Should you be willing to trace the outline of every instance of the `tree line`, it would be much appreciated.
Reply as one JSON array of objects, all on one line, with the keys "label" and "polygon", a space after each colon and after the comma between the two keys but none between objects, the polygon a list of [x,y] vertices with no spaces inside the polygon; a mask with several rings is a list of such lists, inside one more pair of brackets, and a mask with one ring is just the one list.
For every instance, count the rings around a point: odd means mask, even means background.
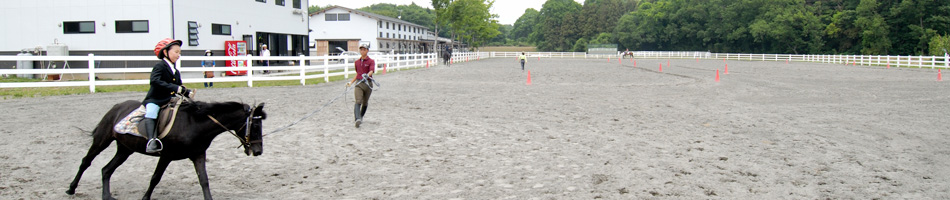
[{"label": "tree line", "polygon": [[541,51],[586,51],[587,44],[618,44],[621,49],[668,51],[700,51],[750,53],[809,54],[930,55],[944,55],[944,49],[950,49],[950,0],[720,0],[585,0],[583,5],[571,0],[546,0],[540,11],[529,8],[511,27],[501,26],[502,37],[491,40],[496,44],[533,44]]}]

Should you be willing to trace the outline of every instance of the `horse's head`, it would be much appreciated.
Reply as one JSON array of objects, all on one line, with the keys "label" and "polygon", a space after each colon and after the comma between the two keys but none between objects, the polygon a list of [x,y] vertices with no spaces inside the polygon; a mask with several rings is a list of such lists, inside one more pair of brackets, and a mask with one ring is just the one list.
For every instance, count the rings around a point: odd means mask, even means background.
[{"label": "horse's head", "polygon": [[266,113],[263,111],[264,103],[259,103],[256,107],[248,108],[247,113],[247,118],[246,125],[244,129],[242,137],[244,137],[244,143],[245,153],[249,156],[253,154],[253,156],[258,156],[262,154],[263,150],[263,140],[262,132],[263,134],[262,122],[266,117]]}]

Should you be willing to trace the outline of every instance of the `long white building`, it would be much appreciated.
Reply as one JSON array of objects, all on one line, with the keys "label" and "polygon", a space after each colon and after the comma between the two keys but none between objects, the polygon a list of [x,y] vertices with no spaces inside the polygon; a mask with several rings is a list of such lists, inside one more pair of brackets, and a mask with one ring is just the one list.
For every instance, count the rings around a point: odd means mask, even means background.
[{"label": "long white building", "polygon": [[309,54],[308,41],[309,26],[307,11],[308,0],[83,0],[30,0],[26,1],[7,1],[0,4],[0,45],[0,55],[15,55],[25,49],[45,49],[55,42],[67,46],[70,55],[85,55],[91,53],[98,55],[153,55],[152,50],[157,42],[164,38],[174,38],[184,41],[182,48],[184,55],[201,55],[206,50],[212,50],[218,55],[223,55],[225,41],[243,40],[247,42],[249,54],[258,55],[262,44],[267,44],[275,56]]},{"label": "long white building", "polygon": [[315,42],[315,51],[317,55],[332,55],[341,53],[338,47],[347,51],[357,51],[360,44],[369,44],[370,51],[379,52],[413,53],[428,52],[432,44],[430,33],[426,27],[398,19],[376,14],[338,6],[332,6],[310,14],[310,27],[314,30],[310,34],[310,39]]}]

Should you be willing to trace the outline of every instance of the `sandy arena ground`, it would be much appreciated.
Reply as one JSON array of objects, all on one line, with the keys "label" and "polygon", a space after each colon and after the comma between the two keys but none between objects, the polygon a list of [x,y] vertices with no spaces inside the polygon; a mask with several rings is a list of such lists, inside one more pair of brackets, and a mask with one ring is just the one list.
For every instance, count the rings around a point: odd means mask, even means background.
[{"label": "sandy arena ground", "polygon": [[[554,59],[528,60],[533,85],[525,85],[526,75],[512,57],[394,72],[377,76],[383,87],[373,93],[365,124],[359,130],[352,126],[352,92],[317,115],[284,131],[265,137],[262,157],[246,157],[235,139],[227,134],[220,135],[207,152],[212,193],[217,199],[733,199],[949,199],[950,191],[950,126],[946,121],[950,108],[950,81],[936,82],[937,70],[850,66],[834,64],[706,60],[672,60],[672,67],[663,60],[624,60],[622,65],[613,60]],[[0,100],[0,112],[4,113],[0,132],[0,199],[98,199],[101,191],[101,168],[113,157],[115,146],[103,151],[86,172],[74,197],[64,193],[92,139],[75,127],[90,131],[112,105],[127,100],[140,100],[145,93],[100,93],[86,95]],[[344,89],[342,81],[328,84],[283,87],[199,89],[199,100],[212,101],[266,102],[266,133],[293,122],[339,95]],[[158,158],[135,154],[112,177],[112,191],[118,199],[139,199],[143,195]],[[201,192],[191,161],[172,162],[152,198],[157,199],[201,199]],[[723,68],[728,63],[730,74],[722,74],[721,82],[714,82],[715,70]],[[662,73],[656,71],[660,63],[664,65]]]}]

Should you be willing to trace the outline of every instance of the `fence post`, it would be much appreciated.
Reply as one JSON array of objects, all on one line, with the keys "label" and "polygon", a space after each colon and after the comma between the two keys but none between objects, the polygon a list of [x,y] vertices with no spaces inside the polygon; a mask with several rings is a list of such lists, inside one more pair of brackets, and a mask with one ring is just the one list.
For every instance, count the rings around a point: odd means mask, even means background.
[{"label": "fence post", "polygon": [[343,79],[349,79],[350,77],[350,67],[348,67],[345,65],[350,63],[346,62],[346,57],[342,57],[344,56],[342,55],[339,56],[343,58]]},{"label": "fence post", "polygon": [[326,54],[323,56],[324,64],[324,69],[325,83],[328,83],[329,81],[329,76],[328,71],[329,63],[328,54]]},{"label": "fence post", "polygon": [[300,67],[301,85],[305,85],[305,62],[304,55],[300,55]]},{"label": "fence post", "polygon": [[89,73],[88,71],[89,77],[89,84],[90,93],[95,93],[95,74],[94,70],[95,64],[94,54],[89,53],[91,54],[88,54],[88,65]]},{"label": "fence post", "polygon": [[248,87],[253,87],[253,70],[250,68],[253,68],[253,63],[254,59],[252,55],[248,54],[247,57],[249,58],[247,62],[247,68],[248,66],[247,73],[248,83]]},{"label": "fence post", "polygon": [[944,60],[945,68],[950,68],[950,54],[946,53],[945,52]]}]

